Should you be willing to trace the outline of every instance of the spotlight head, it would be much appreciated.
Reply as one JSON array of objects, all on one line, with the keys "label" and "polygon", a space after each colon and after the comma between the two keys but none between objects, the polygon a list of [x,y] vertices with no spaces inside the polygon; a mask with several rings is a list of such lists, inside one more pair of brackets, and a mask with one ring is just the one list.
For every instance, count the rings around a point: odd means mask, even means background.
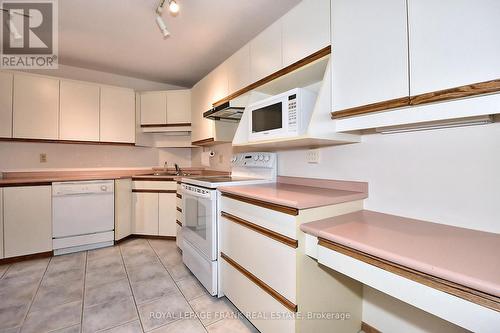
[{"label": "spotlight head", "polygon": [[180,7],[176,0],[170,0],[169,3],[169,11],[173,14],[177,14],[179,12],[180,8]]}]

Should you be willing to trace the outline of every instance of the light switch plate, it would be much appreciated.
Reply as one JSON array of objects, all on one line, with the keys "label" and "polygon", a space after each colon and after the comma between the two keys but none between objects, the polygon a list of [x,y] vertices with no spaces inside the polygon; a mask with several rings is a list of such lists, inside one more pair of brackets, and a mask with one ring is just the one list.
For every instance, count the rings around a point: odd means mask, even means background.
[{"label": "light switch plate", "polygon": [[320,163],[320,150],[318,149],[309,149],[306,153],[306,159],[307,163],[316,164]]}]

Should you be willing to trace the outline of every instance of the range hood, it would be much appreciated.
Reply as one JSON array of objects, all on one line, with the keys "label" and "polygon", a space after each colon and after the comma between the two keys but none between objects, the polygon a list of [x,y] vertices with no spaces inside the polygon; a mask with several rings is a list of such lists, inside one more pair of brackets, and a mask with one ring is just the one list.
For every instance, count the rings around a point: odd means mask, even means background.
[{"label": "range hood", "polygon": [[231,121],[237,122],[241,119],[245,107],[239,103],[234,101],[230,101],[225,103],[211,109],[203,113],[203,117],[214,120]]}]

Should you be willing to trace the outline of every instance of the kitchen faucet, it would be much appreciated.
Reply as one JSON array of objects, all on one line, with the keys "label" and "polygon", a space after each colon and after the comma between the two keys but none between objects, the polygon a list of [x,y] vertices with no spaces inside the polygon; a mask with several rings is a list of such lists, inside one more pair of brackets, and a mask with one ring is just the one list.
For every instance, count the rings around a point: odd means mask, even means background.
[{"label": "kitchen faucet", "polygon": [[175,165],[176,175],[180,175],[181,174],[181,170],[177,163],[176,164],[175,162],[174,167]]}]

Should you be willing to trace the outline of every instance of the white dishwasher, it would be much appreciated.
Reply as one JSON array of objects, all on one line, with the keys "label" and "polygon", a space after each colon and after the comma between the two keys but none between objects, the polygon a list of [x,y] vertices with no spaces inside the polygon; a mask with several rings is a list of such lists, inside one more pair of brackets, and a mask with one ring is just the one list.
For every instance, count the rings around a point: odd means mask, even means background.
[{"label": "white dishwasher", "polygon": [[113,245],[114,241],[114,180],[99,180],[97,181],[59,182],[53,182],[52,187],[53,235],[53,247],[55,255],[87,250]]}]

